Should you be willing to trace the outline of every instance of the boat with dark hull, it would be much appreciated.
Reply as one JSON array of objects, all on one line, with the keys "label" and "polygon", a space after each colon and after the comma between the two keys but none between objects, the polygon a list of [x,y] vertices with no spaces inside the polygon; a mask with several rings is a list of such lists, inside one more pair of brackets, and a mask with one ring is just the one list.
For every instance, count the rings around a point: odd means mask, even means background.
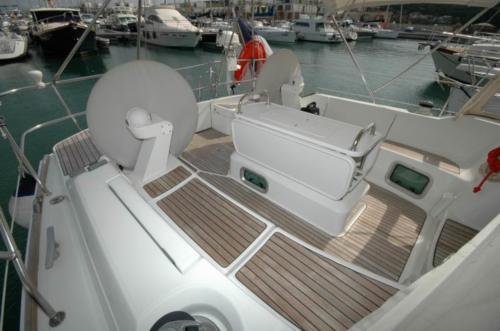
[{"label": "boat with dark hull", "polygon": [[[52,54],[67,54],[79,40],[87,27],[81,20],[79,10],[64,8],[43,8],[30,10],[34,21],[34,26],[32,32],[32,36],[35,41],[39,43],[44,52]],[[95,32],[91,31],[79,49],[79,52],[93,51],[96,50],[96,45]]]}]

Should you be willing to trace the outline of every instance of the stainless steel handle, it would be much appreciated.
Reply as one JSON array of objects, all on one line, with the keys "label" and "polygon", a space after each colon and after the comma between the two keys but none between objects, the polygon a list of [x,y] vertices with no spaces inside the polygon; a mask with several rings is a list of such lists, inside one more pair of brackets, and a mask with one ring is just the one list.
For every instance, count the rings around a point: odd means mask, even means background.
[{"label": "stainless steel handle", "polygon": [[264,94],[267,96],[266,105],[270,105],[270,98],[269,94],[267,90],[263,90],[263,91],[256,93],[250,92],[243,95],[240,99],[238,103],[237,112],[235,113],[239,114],[243,113],[242,112],[241,108],[244,100],[249,96],[256,95],[261,96]]},{"label": "stainless steel handle", "polygon": [[359,131],[354,140],[351,146],[350,150],[352,151],[356,151],[357,149],[357,147],[362,137],[365,133],[369,131],[372,136],[376,135],[375,134],[376,127],[375,122],[371,122],[364,128]]}]

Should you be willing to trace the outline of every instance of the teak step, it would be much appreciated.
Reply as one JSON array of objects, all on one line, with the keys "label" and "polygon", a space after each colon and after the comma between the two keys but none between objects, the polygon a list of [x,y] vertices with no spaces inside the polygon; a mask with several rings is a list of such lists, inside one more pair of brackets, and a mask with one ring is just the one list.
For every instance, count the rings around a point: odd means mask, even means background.
[{"label": "teak step", "polygon": [[442,229],[435,248],[434,254],[433,265],[437,266],[441,264],[450,256],[455,253],[478,233],[478,231],[450,219],[447,219]]}]

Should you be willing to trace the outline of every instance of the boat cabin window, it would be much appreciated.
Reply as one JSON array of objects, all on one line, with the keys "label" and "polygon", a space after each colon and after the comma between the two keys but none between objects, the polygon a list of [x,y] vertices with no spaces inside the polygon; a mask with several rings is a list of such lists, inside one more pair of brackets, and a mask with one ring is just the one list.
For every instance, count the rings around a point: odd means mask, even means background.
[{"label": "boat cabin window", "polygon": [[267,192],[268,188],[268,183],[266,179],[261,175],[260,175],[255,172],[244,167],[240,169],[240,175],[243,182],[249,186],[263,193]]},{"label": "boat cabin window", "polygon": [[295,22],[295,26],[305,27],[309,27],[309,23],[307,22]]},{"label": "boat cabin window", "polygon": [[63,22],[74,21],[76,22],[80,21],[79,11],[75,10],[76,11],[66,10],[45,10],[41,11],[33,11],[32,16],[35,22],[45,23],[58,22]]},{"label": "boat cabin window", "polygon": [[324,30],[325,26],[325,24],[323,23],[316,23],[316,31],[320,31]]},{"label": "boat cabin window", "polygon": [[162,22],[161,18],[155,15],[150,15],[149,17],[148,15],[148,20],[158,23],[162,23]]},{"label": "boat cabin window", "polygon": [[389,177],[390,182],[407,191],[414,195],[420,196],[424,193],[430,181],[429,177],[415,170],[405,166],[401,164],[396,164],[393,169]]}]

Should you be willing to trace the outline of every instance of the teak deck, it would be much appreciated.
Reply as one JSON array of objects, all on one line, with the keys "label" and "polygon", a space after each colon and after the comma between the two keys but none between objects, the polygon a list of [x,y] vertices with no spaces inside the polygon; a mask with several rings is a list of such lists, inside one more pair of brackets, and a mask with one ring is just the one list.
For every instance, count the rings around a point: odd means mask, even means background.
[{"label": "teak deck", "polygon": [[199,173],[201,177],[240,203],[273,223],[287,232],[308,243],[328,253],[365,268],[373,272],[393,280],[398,280],[405,266],[412,249],[422,228],[426,215],[424,211],[394,194],[372,185],[370,190],[363,200],[366,204],[366,208],[347,234],[338,238],[332,237],[246,187],[231,178],[203,173]]},{"label": "teak deck", "polygon": [[236,274],[236,278],[262,300],[280,314],[302,330],[346,330],[379,307],[398,290],[372,279],[313,252],[282,234],[276,232],[266,243]]},{"label": "teak deck", "polygon": [[391,141],[386,141],[382,144],[382,148],[407,157],[433,165],[445,171],[455,174],[460,174],[460,167],[454,162],[441,156],[431,153],[409,146],[395,142]]},{"label": "teak deck", "polygon": [[150,182],[143,186],[144,189],[148,194],[151,198],[155,198],[167,191],[171,189],[186,179],[191,175],[189,171],[185,168],[180,165],[166,174]]},{"label": "teak deck", "polygon": [[437,266],[443,263],[445,259],[456,252],[476,235],[478,231],[452,220],[446,220],[436,244],[433,262],[434,266]]},{"label": "teak deck", "polygon": [[194,179],[158,202],[158,206],[199,246],[222,267],[227,267],[248,248],[265,228],[265,224],[249,214],[204,184],[198,179]]},{"label": "teak deck", "polygon": [[94,144],[91,139],[89,130],[87,129],[63,140],[55,145],[54,149],[61,165],[62,169],[64,175],[74,176],[82,172],[84,168],[98,161],[101,156],[102,155]]},{"label": "teak deck", "polygon": [[192,141],[186,149],[186,150],[181,157],[200,170],[224,175],[228,173],[230,164],[230,156],[234,149],[231,137],[212,129],[209,129],[195,134]]}]

